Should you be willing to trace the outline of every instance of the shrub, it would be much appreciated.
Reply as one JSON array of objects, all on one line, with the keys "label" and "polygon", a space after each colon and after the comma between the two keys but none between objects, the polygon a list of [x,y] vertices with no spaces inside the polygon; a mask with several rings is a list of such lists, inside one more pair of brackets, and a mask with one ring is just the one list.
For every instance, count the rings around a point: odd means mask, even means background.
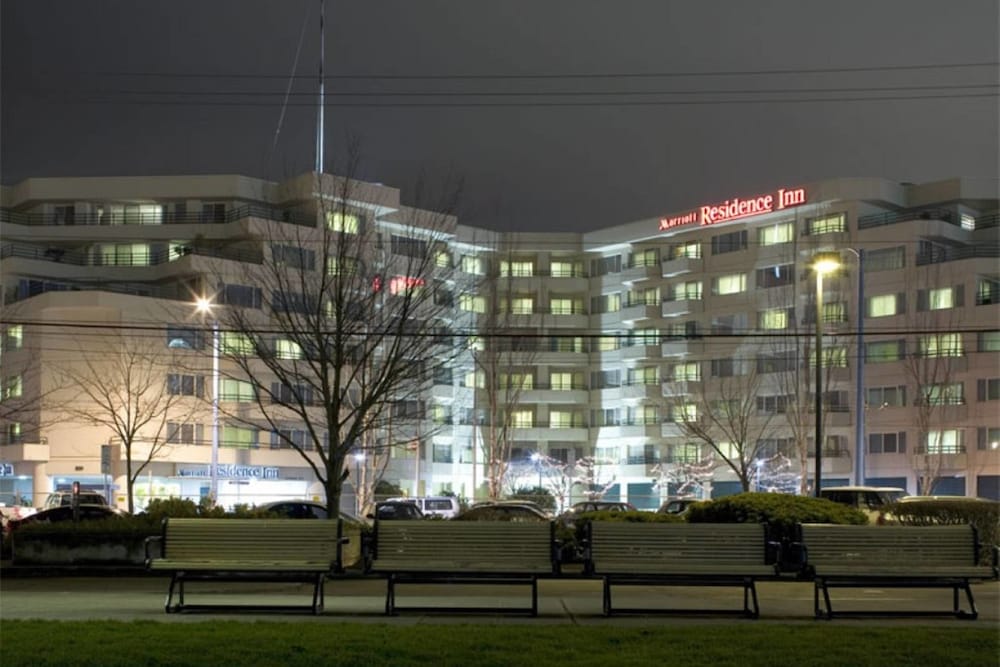
[{"label": "shrub", "polygon": [[893,522],[906,525],[971,524],[976,528],[981,546],[980,562],[989,562],[990,555],[994,546],[1000,545],[1000,502],[955,498],[942,499],[928,498],[895,503],[885,509]]}]

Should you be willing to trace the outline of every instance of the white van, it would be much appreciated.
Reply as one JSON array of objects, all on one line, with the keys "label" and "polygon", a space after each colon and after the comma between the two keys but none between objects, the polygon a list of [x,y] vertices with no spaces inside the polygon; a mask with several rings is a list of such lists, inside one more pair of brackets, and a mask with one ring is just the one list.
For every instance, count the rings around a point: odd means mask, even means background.
[{"label": "white van", "polygon": [[431,497],[399,497],[386,499],[389,501],[411,502],[418,506],[422,511],[425,516],[439,516],[448,519],[456,517],[460,511],[460,507],[457,498],[449,496],[433,496]]}]

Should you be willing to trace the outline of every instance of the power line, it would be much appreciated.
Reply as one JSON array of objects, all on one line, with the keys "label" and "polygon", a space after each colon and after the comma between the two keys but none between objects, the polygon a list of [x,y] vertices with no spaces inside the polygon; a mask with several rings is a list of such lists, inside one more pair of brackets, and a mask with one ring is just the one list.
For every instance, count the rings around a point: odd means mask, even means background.
[{"label": "power line", "polygon": [[[692,71],[674,72],[628,72],[586,73],[570,72],[558,73],[512,74],[496,73],[478,74],[328,74],[323,77],[328,80],[534,80],[561,79],[629,79],[689,77],[759,76],[873,72],[943,70],[986,67],[998,67],[999,61],[984,61],[980,62],[870,66],[813,68],[786,68],[751,70]],[[228,79],[287,79],[287,74],[214,73],[198,72],[107,71],[90,73],[75,73],[80,77],[89,75],[112,77]],[[296,75],[296,78],[315,80],[314,75]]]}]

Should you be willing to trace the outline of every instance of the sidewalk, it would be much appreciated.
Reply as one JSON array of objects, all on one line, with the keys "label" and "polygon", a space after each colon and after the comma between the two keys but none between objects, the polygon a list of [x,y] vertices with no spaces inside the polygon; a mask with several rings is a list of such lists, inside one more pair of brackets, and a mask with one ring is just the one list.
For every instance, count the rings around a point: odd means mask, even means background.
[{"label": "sidewalk", "polygon": [[[807,582],[758,582],[761,617],[756,621],[741,619],[742,591],[737,588],[697,587],[623,587],[615,590],[615,605],[643,607],[733,608],[733,615],[640,615],[604,617],[601,611],[601,585],[598,580],[572,579],[539,581],[539,617],[463,613],[459,611],[432,613],[403,612],[394,618],[383,615],[386,587],[384,579],[359,577],[327,581],[325,610],[319,616],[248,611],[166,614],[163,607],[170,578],[145,576],[96,577],[92,576],[20,577],[3,576],[0,582],[0,620],[22,619],[196,622],[222,618],[249,622],[262,621],[355,622],[411,625],[425,623],[501,623],[603,625],[648,625],[652,623],[701,623],[820,622],[813,619],[813,586]],[[465,586],[411,585],[397,589],[399,604],[459,606],[522,606],[530,593],[526,586]],[[311,587],[297,584],[194,582],[187,585],[188,602],[307,604],[311,595]],[[952,606],[950,589],[847,589],[834,592],[834,608],[869,609],[949,610]],[[980,616],[976,622],[963,621],[947,616],[932,619],[926,617],[835,619],[832,623],[927,624],[978,625],[1000,627],[1000,582],[990,581],[972,586]]]}]

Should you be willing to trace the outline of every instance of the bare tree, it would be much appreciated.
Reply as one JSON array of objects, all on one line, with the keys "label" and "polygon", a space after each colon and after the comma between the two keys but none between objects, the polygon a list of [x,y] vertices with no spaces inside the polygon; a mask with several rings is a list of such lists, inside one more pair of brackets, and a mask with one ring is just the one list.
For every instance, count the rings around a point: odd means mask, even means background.
[{"label": "bare tree", "polygon": [[758,398],[762,383],[755,364],[737,361],[732,374],[700,383],[695,393],[689,393],[686,387],[677,387],[668,382],[664,387],[670,418],[682,436],[708,446],[720,462],[733,471],[739,480],[744,491],[749,490],[755,470],[755,462],[760,456],[765,439],[770,435],[773,412],[758,408]]},{"label": "bare tree", "polygon": [[483,266],[486,275],[478,290],[486,308],[476,323],[476,335],[469,345],[475,371],[476,397],[481,399],[479,437],[485,466],[488,498],[493,501],[502,497],[509,468],[515,424],[514,419],[523,392],[534,387],[533,365],[538,352],[539,338],[536,332],[518,326],[526,315],[519,308],[514,280],[517,270],[512,248],[517,245],[509,238]]},{"label": "bare tree", "polygon": [[[79,354],[56,370],[60,384],[75,391],[75,396],[69,400],[58,400],[51,408],[70,421],[104,429],[110,436],[109,445],[115,441],[120,445],[125,463],[126,493],[129,512],[134,512],[134,489],[138,476],[156,459],[167,452],[172,434],[168,432],[168,422],[187,423],[199,414],[204,405],[193,396],[197,391],[194,376],[170,375],[181,365],[177,354],[167,350],[160,338],[152,339],[148,331],[124,329],[111,333],[105,333],[99,342],[79,347]],[[184,378],[190,379],[191,387],[183,387]]]},{"label": "bare tree", "polygon": [[[250,383],[249,399],[257,414],[229,418],[260,425],[277,435],[280,443],[299,452],[325,488],[327,503],[335,517],[355,453],[373,458],[412,437],[401,433],[394,406],[415,404],[429,384],[433,365],[447,362],[455,354],[448,325],[454,287],[446,242],[454,227],[453,211],[461,188],[448,186],[433,211],[399,206],[385,187],[366,185],[349,177],[357,171],[357,149],[352,146],[344,177],[321,175],[311,184],[309,201],[302,203],[316,213],[318,225],[271,224],[256,231],[266,244],[263,261],[243,275],[242,284],[256,286],[249,296],[255,303],[236,302],[240,307],[226,307],[220,318],[223,331],[223,353],[236,370],[230,379]],[[234,306],[222,274],[217,300]],[[373,488],[377,481],[373,477],[355,482],[357,488]],[[417,199],[422,199],[423,187],[417,186]]]},{"label": "bare tree", "polygon": [[[944,443],[946,426],[959,422],[958,412],[965,403],[964,386],[956,378],[966,362],[963,334],[955,327],[955,307],[962,305],[962,286],[949,284],[954,276],[941,270],[939,263],[937,269],[924,272],[926,289],[917,289],[917,303],[908,309],[907,328],[917,333],[908,338],[902,365],[905,376],[915,391],[913,401],[918,443],[911,450],[910,458],[916,476],[919,496],[931,494],[950,456],[959,452],[960,442]],[[926,251],[928,259],[933,257],[934,248]]]},{"label": "bare tree", "polygon": [[576,461],[575,478],[575,485],[581,487],[587,500],[595,501],[603,498],[616,482],[616,475],[608,473],[611,463],[610,461],[603,461],[594,457],[585,457]]},{"label": "bare tree", "polygon": [[653,487],[659,490],[666,490],[680,496],[693,495],[705,499],[708,495],[708,488],[714,476],[717,464],[714,456],[710,455],[697,461],[689,461],[673,463],[663,462],[654,465],[651,471],[653,475]]}]

